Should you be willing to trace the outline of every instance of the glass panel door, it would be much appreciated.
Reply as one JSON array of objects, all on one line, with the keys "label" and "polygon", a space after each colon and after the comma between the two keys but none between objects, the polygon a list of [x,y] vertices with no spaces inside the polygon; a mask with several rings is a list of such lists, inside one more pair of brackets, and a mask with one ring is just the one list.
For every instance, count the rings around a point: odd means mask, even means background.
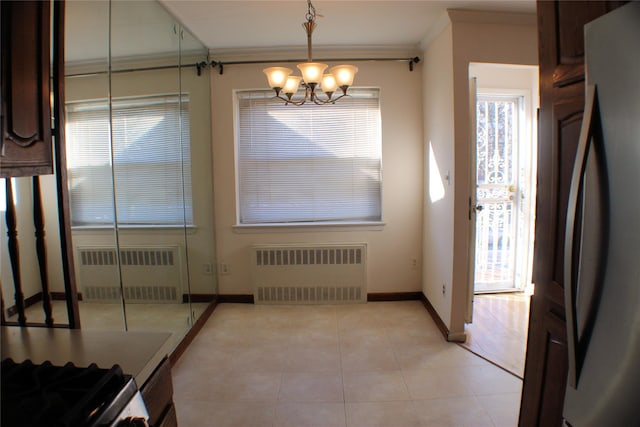
[{"label": "glass panel door", "polygon": [[493,292],[520,288],[516,281],[516,255],[518,222],[521,218],[518,212],[520,208],[517,195],[519,191],[518,174],[518,148],[520,97],[494,96],[479,95],[476,104],[477,136],[476,149],[476,175],[477,180],[475,279],[475,292]]}]

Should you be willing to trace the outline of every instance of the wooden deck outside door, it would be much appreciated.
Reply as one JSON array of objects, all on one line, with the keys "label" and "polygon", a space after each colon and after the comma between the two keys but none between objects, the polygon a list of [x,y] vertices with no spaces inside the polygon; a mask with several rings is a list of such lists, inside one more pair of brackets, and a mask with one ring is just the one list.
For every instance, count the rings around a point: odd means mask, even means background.
[{"label": "wooden deck outside door", "polygon": [[537,7],[539,39],[540,97],[538,158],[538,181],[533,278],[535,289],[531,304],[528,343],[519,422],[519,426],[561,426],[568,360],[567,356],[563,277],[565,223],[570,182],[583,114],[585,82],[583,25],[619,6],[625,2],[593,1],[558,1],[538,0]]}]

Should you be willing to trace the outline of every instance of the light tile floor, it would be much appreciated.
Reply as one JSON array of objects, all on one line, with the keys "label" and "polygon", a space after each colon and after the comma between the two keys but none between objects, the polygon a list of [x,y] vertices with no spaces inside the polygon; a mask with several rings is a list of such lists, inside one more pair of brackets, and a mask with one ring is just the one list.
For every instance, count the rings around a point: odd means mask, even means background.
[{"label": "light tile floor", "polygon": [[270,306],[235,304],[220,304],[173,369],[174,395],[179,425],[183,427],[222,426],[372,427],[435,426],[516,426],[522,385],[521,380],[455,344],[447,343],[420,302],[408,301],[341,306]]}]

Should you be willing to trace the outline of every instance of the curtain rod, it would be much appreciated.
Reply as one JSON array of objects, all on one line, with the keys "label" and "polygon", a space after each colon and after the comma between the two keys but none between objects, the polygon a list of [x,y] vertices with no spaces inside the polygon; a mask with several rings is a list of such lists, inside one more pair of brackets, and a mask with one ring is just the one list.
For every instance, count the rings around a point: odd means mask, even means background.
[{"label": "curtain rod", "polygon": [[[210,64],[204,61],[197,63],[183,64],[146,67],[123,69],[111,70],[111,74],[115,74],[132,72],[139,71],[153,71],[158,70],[171,69],[181,67],[196,67],[197,71],[197,75],[200,76],[203,68]],[[94,76],[110,74],[108,70],[100,71],[82,73],[66,74],[65,77],[79,77]]]},{"label": "curtain rod", "polygon": [[[151,71],[169,69],[181,67],[196,67],[198,76],[200,76],[203,68],[208,65],[214,68],[218,68],[219,75],[223,75],[224,65],[270,64],[271,63],[287,63],[304,62],[307,60],[299,59],[282,59],[278,60],[272,59],[266,60],[227,61],[218,61],[212,60],[209,62],[202,62],[187,64],[158,66],[135,68],[112,70],[111,74],[125,73],[139,71]],[[410,71],[413,71],[414,65],[420,62],[420,58],[417,56],[408,58],[394,57],[372,58],[336,58],[318,59],[317,61],[335,62],[344,61],[381,61],[408,62]],[[103,75],[109,74],[108,70],[103,71],[99,71],[83,73],[68,74],[64,77],[81,77]]]},{"label": "curtain rod", "polygon": [[[235,61],[217,61],[213,60],[208,64],[213,67],[217,67],[220,75],[222,75],[224,70],[224,65],[262,64],[281,63],[286,63],[305,62],[308,60],[300,59],[281,59],[279,60],[270,59],[266,60],[257,60]],[[414,65],[420,62],[420,58],[417,56],[414,57],[406,58],[395,57],[371,58],[336,58],[314,59],[316,61],[330,62],[349,61],[382,61],[409,62],[409,71],[413,71]]]}]

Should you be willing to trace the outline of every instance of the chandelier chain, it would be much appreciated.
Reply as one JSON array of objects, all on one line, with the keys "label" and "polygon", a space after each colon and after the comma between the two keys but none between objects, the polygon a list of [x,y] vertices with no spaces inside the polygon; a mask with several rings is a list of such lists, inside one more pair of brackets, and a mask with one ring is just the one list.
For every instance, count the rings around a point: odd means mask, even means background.
[{"label": "chandelier chain", "polygon": [[311,0],[307,0],[308,6],[308,11],[306,15],[306,18],[308,22],[314,22],[316,17],[316,11],[314,6],[312,5]]}]

